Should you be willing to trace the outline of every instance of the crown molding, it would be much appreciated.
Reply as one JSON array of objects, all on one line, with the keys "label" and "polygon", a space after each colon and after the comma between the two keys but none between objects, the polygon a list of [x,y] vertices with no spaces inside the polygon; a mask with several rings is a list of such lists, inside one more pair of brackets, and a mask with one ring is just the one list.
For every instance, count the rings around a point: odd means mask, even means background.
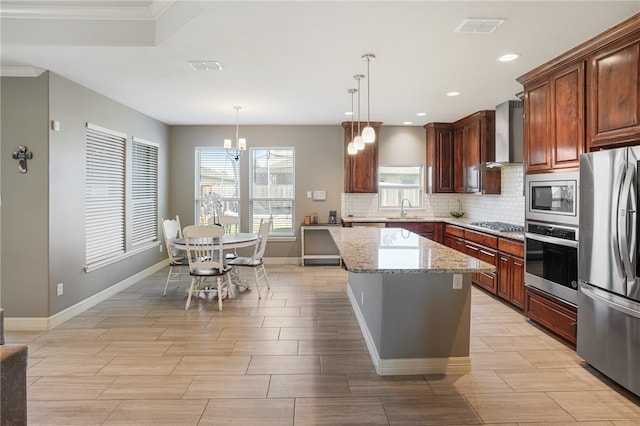
[{"label": "crown molding", "polygon": [[23,2],[14,2],[8,1],[4,2],[0,11],[0,18],[25,19],[94,20],[148,20],[155,21],[171,7],[177,0],[154,0],[147,6],[116,6],[112,7],[96,6],[91,6],[91,2],[86,2],[81,5],[72,6],[60,4],[61,5],[39,3],[30,5]]},{"label": "crown molding", "polygon": [[5,77],[37,77],[41,75],[46,70],[41,68],[29,66],[0,66],[0,76]]}]

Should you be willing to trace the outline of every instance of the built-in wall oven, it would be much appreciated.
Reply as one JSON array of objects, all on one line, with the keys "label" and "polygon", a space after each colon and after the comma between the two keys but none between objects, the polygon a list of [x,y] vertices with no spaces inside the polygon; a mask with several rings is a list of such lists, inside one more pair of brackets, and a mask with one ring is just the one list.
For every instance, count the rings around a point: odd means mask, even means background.
[{"label": "built-in wall oven", "polygon": [[526,192],[525,197],[526,206],[525,213],[525,285],[536,288],[574,305],[577,305],[578,273],[578,262],[579,212],[578,205],[579,183],[579,171],[569,172],[527,175],[525,179]]},{"label": "built-in wall oven", "polygon": [[578,229],[574,227],[553,224],[545,224],[528,221],[526,225],[525,240],[525,283],[529,286],[550,294],[574,305],[577,305],[578,273]]}]

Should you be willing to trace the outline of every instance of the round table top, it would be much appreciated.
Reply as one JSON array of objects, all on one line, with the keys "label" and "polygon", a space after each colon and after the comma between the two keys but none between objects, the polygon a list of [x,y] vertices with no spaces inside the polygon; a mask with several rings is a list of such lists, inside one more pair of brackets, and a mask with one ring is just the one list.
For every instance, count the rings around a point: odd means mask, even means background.
[{"label": "round table top", "polygon": [[[258,235],[257,233],[227,233],[222,236],[222,244],[226,247],[240,247],[253,245],[257,241]],[[178,238],[173,241],[174,245],[178,248],[186,249],[185,239],[183,238]]]}]

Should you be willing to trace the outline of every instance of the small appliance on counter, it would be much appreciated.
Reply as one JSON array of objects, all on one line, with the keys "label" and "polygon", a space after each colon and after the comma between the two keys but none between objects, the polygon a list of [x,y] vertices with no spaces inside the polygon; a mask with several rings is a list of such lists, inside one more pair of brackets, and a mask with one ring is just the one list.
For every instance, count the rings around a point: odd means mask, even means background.
[{"label": "small appliance on counter", "polygon": [[332,209],[329,213],[329,217],[328,222],[330,224],[336,224],[337,222],[337,211],[333,210]]}]

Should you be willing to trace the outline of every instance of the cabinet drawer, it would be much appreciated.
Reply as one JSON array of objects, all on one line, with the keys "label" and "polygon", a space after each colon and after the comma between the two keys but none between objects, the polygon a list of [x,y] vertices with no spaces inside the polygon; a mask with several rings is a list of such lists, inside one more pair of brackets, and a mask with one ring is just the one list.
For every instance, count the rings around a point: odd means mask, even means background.
[{"label": "cabinet drawer", "polygon": [[577,312],[576,308],[555,300],[550,297],[530,289],[526,287],[525,300],[525,313],[527,317],[553,332],[555,334],[575,345],[576,341],[577,321]]},{"label": "cabinet drawer", "polygon": [[480,286],[494,294],[496,294],[497,288],[497,277],[495,273],[488,273],[485,272],[481,273],[477,273],[473,275],[476,280],[476,284]]},{"label": "cabinet drawer", "polygon": [[498,246],[498,237],[466,229],[464,231],[464,239],[475,242],[482,245],[496,249]]},{"label": "cabinet drawer", "polygon": [[483,261],[491,264],[495,266],[497,266],[498,262],[498,255],[497,251],[483,247],[478,247],[478,249],[477,258]]},{"label": "cabinet drawer", "polygon": [[452,225],[446,224],[445,227],[445,233],[451,235],[461,238],[464,238],[464,230],[463,228]]},{"label": "cabinet drawer", "polygon": [[518,257],[524,257],[524,243],[522,242],[500,238],[498,241],[498,250]]}]

